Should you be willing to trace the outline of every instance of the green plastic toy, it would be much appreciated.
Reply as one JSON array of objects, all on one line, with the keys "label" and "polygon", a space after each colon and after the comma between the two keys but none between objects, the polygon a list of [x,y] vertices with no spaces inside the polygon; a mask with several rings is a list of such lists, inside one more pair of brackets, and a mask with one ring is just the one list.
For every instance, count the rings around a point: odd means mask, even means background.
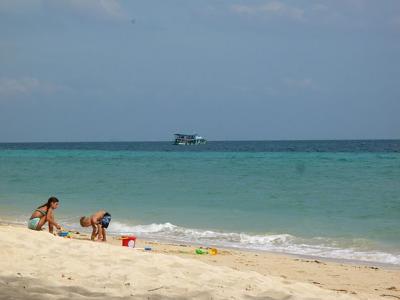
[{"label": "green plastic toy", "polygon": [[196,254],[208,254],[208,252],[202,249],[198,248],[195,250]]}]

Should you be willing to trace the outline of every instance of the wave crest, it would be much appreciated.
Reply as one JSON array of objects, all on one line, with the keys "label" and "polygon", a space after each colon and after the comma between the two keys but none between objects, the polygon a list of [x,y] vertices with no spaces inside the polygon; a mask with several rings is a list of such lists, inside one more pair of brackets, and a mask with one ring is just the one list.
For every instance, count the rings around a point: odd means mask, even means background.
[{"label": "wave crest", "polygon": [[[277,234],[253,235],[245,233],[225,232],[187,228],[178,226],[170,223],[139,225],[133,226],[117,222],[112,222],[109,228],[109,232],[113,234],[133,234],[139,237],[153,239],[168,241],[199,244],[207,246],[215,246],[241,249],[258,250],[323,257],[328,258],[356,260],[370,262],[386,263],[400,265],[400,253],[390,253],[364,247],[360,248],[360,241],[348,241],[346,246],[341,242],[331,239],[319,237],[305,239],[288,234]],[[362,244],[369,244],[365,242]]]}]

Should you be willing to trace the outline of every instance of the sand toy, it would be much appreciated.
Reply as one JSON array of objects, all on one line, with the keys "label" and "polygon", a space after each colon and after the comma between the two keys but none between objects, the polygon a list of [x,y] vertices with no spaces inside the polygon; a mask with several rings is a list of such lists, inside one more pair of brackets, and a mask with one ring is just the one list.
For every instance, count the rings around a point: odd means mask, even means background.
[{"label": "sand toy", "polygon": [[218,250],[215,248],[210,248],[208,251],[209,254],[212,255],[217,255],[218,254]]},{"label": "sand toy", "polygon": [[61,231],[57,233],[59,234],[58,235],[61,237],[72,238],[72,232],[68,231]]},{"label": "sand toy", "polygon": [[122,236],[121,238],[122,242],[122,246],[128,247],[130,248],[134,248],[135,246],[136,241],[136,237],[134,236]]},{"label": "sand toy", "polygon": [[197,248],[195,251],[196,254],[201,254],[199,255],[205,254],[216,255],[218,252],[219,251],[215,248],[207,248],[207,250],[204,249],[200,247],[201,248]]}]

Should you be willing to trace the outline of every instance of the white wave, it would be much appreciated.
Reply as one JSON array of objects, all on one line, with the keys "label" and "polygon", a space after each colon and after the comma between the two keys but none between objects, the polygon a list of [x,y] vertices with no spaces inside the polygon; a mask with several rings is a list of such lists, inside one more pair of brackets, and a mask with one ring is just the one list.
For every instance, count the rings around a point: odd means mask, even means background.
[{"label": "white wave", "polygon": [[[400,252],[398,251],[392,253],[380,251],[371,247],[364,247],[370,243],[364,240],[357,240],[344,242],[342,241],[320,237],[306,239],[287,234],[277,234],[255,235],[244,233],[234,233],[195,229],[182,227],[169,223],[157,224],[137,225],[133,226],[118,222],[112,221],[108,229],[108,233],[116,235],[127,234],[132,234],[138,237],[176,242],[200,244],[206,246],[212,246],[254,250],[286,253],[327,258],[355,260],[359,261],[391,264],[400,265]],[[63,224],[72,229],[89,233],[90,229],[80,227],[79,224],[70,222],[64,220]],[[26,224],[26,222],[19,221],[18,223]]]},{"label": "white wave", "polygon": [[318,237],[311,239],[300,238],[289,234],[252,235],[244,233],[232,233],[186,228],[169,223],[130,226],[119,222],[112,222],[109,228],[109,232],[115,234],[133,234],[139,237],[156,239],[187,243],[193,243],[211,246],[216,246],[243,249],[259,250],[288,253],[338,259],[346,259],[370,262],[385,263],[400,265],[400,253],[391,253],[370,249],[359,249],[350,244],[348,248],[338,247],[335,240]]},{"label": "white wave", "polygon": [[121,234],[133,232],[137,233],[155,233],[165,231],[173,231],[173,230],[178,227],[170,223],[158,224],[141,225],[131,226],[121,223],[112,221],[114,222],[111,222],[109,228],[108,227],[109,232],[114,233]]}]

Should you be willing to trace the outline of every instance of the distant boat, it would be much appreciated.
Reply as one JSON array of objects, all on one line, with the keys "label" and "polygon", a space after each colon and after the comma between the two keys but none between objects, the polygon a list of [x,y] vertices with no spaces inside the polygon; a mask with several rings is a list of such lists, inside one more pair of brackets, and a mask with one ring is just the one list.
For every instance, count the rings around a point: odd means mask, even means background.
[{"label": "distant boat", "polygon": [[182,134],[176,133],[178,134],[174,134],[175,138],[174,145],[191,145],[206,144],[207,142],[207,140],[200,136],[196,134]]}]

